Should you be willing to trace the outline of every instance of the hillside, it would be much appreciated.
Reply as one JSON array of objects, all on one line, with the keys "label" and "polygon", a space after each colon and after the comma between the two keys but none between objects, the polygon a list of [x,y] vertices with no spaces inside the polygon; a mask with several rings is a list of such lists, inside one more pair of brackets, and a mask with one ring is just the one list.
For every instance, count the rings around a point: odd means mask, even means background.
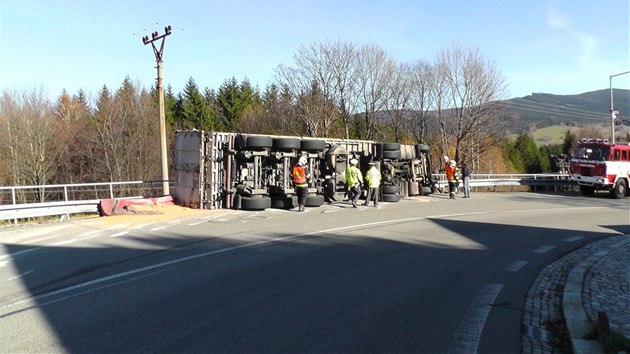
[{"label": "hillside", "polygon": [[[611,117],[610,112],[610,89],[604,89],[575,95],[556,95],[544,93],[536,93],[520,98],[515,98],[499,102],[505,109],[503,113],[504,119],[509,120],[512,133],[531,132],[543,128],[557,125],[570,126],[603,125],[609,126]],[[615,110],[620,112],[620,116],[626,118],[630,115],[630,90],[620,89],[613,89],[614,105]]]}]

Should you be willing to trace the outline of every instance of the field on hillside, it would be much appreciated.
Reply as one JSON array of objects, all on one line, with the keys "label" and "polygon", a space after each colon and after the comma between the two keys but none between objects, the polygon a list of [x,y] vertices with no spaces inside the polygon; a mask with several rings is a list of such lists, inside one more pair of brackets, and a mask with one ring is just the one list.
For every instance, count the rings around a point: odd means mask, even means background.
[{"label": "field on hillside", "polygon": [[566,131],[572,129],[572,128],[565,125],[554,125],[548,127],[537,129],[533,132],[532,136],[537,145],[545,145],[558,144],[562,143]]}]

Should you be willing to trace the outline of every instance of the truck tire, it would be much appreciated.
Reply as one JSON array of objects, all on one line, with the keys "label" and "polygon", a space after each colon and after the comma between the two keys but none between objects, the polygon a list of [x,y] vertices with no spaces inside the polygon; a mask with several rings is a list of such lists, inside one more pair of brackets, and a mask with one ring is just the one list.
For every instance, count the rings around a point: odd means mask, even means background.
[{"label": "truck tire", "polygon": [[400,147],[401,147],[400,143],[383,143],[382,146],[382,150],[385,151],[400,151]]},{"label": "truck tire", "polygon": [[317,152],[322,151],[325,149],[326,145],[325,146],[325,141],[321,140],[309,139],[305,139],[301,140],[301,150],[309,152]]},{"label": "truck tire", "polygon": [[305,204],[307,207],[318,207],[324,204],[325,203],[325,199],[323,195],[308,195],[306,199]]},{"label": "truck tire", "polygon": [[240,204],[241,204],[241,209],[246,210],[264,210],[271,207],[271,198],[266,196],[260,197],[246,197],[242,196]]},{"label": "truck tire", "polygon": [[273,139],[269,136],[257,136],[249,135],[246,139],[246,147],[250,149],[260,149],[269,148],[273,146]]},{"label": "truck tire", "polygon": [[382,197],[382,201],[385,202],[399,202],[401,198],[400,194],[383,194]]},{"label": "truck tire", "polygon": [[387,194],[399,194],[400,192],[400,186],[395,186],[397,185],[392,186],[390,185],[386,185],[381,187],[382,192],[384,195]]},{"label": "truck tire", "polygon": [[272,143],[272,147],[277,150],[299,150],[301,146],[301,140],[297,138],[274,138]]},{"label": "truck tire", "polygon": [[400,149],[398,150],[387,150],[383,151],[382,156],[383,159],[397,159],[401,158],[401,153]]},{"label": "truck tire", "polygon": [[416,152],[417,156],[419,156],[423,153],[429,153],[430,151],[430,146],[426,144],[417,144],[416,147]]},{"label": "truck tire", "polygon": [[279,196],[275,197],[271,197],[271,208],[284,209],[290,209],[294,208],[298,206],[297,200],[297,196]]},{"label": "truck tire", "polygon": [[626,180],[622,178],[620,178],[615,184],[614,188],[611,192],[611,196],[616,199],[619,199],[625,197],[628,188]]}]

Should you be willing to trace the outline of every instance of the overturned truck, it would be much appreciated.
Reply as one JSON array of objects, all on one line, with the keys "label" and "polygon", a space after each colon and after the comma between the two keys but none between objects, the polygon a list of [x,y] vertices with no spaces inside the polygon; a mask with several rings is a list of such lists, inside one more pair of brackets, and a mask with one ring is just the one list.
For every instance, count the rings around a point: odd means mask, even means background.
[{"label": "overturned truck", "polygon": [[179,131],[175,133],[175,200],[178,205],[202,209],[230,208],[248,210],[263,210],[269,208],[291,209],[298,206],[291,175],[292,168],[301,155],[306,157],[312,177],[309,182],[306,206],[317,207],[325,203],[343,199],[346,191],[345,172],[352,157],[359,160],[359,168],[365,173],[369,162],[375,162],[382,174],[382,182],[379,199],[386,202],[397,202],[404,196],[427,195],[434,192],[436,183],[431,174],[430,147],[425,144],[410,145],[395,143],[382,143],[364,140],[351,140],[216,132],[194,131]]}]

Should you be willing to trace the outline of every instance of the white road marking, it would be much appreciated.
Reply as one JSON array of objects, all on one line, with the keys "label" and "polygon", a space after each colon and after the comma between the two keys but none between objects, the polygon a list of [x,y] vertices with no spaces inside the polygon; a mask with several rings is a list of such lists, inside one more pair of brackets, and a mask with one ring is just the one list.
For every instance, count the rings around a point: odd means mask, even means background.
[{"label": "white road marking", "polygon": [[563,241],[568,242],[573,242],[584,238],[581,236],[574,236],[576,237],[572,237],[563,239]]},{"label": "white road marking", "polygon": [[504,270],[513,272],[517,272],[529,262],[522,260],[516,260],[512,262],[505,267]]},{"label": "white road marking", "polygon": [[555,246],[543,246],[533,251],[535,253],[542,254],[554,249],[555,249]]},{"label": "white road marking", "polygon": [[5,259],[10,257],[13,258],[16,256],[31,252],[38,250],[40,248],[30,248],[32,249],[28,249],[12,253],[7,254],[2,256],[0,256],[0,260]]},{"label": "white road marking", "polygon": [[163,226],[155,227],[157,228],[153,228],[149,231],[159,231],[167,228],[169,226],[164,225]]},{"label": "white road marking", "polygon": [[129,231],[121,231],[123,232],[119,232],[110,236],[111,237],[116,237],[123,236],[129,233]]},{"label": "white road marking", "polygon": [[147,223],[141,224],[131,227],[130,230],[136,230],[141,229],[145,227],[150,226],[157,223],[158,222],[151,222]]},{"label": "white road marking", "polygon": [[454,353],[473,354],[477,353],[480,338],[492,305],[502,288],[504,284],[486,284],[477,295],[466,312],[462,320],[454,337],[454,342],[448,353]]},{"label": "white road marking", "polygon": [[10,281],[18,279],[23,277],[33,272],[35,270],[30,270],[28,271],[27,271],[18,275],[8,278]]}]

